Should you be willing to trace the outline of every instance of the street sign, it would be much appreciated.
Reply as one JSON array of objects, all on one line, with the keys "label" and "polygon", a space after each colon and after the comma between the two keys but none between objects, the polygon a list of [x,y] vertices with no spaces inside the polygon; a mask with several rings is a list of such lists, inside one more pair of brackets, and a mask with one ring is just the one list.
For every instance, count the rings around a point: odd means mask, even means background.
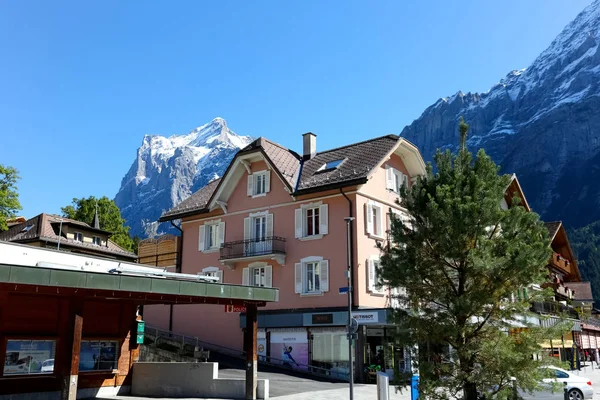
[{"label": "street sign", "polygon": [[349,290],[349,288],[347,287],[341,287],[339,288],[339,292],[340,296],[342,294],[347,294]]},{"label": "street sign", "polygon": [[244,313],[246,312],[246,308],[245,306],[233,305],[225,305],[225,312],[228,313],[235,313],[233,312],[240,313]]},{"label": "street sign", "polygon": [[136,337],[136,344],[144,344],[144,335],[143,333],[141,334],[137,334]]},{"label": "street sign", "polygon": [[357,339],[358,338],[358,334],[356,333],[349,333],[351,334],[347,334],[347,338],[351,340],[353,339]]},{"label": "street sign", "polygon": [[358,331],[359,325],[358,321],[354,318],[353,317],[350,321],[349,325],[347,327],[347,331],[351,333],[355,333]]}]

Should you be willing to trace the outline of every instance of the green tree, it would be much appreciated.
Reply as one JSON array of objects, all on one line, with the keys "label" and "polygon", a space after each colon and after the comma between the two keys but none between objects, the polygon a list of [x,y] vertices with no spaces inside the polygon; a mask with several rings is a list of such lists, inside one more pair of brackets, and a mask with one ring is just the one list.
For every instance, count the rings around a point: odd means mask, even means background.
[{"label": "green tree", "polygon": [[[408,219],[404,222],[392,215],[391,244],[382,248],[381,266],[378,274],[382,282],[397,290],[399,304],[405,305],[394,310],[395,320],[399,327],[399,343],[418,348],[418,357],[414,358],[421,376],[420,388],[425,398],[461,397],[467,400],[476,400],[478,390],[500,398],[512,396],[512,376],[521,388],[533,390],[546,372],[539,368],[540,362],[533,359],[532,355],[541,352],[539,343],[559,333],[546,331],[524,318],[531,314],[529,301],[540,300],[549,293],[526,289],[534,285],[542,285],[548,273],[546,266],[551,254],[546,230],[536,214],[517,206],[504,211],[500,205],[510,181],[510,177],[499,175],[499,167],[481,149],[474,160],[466,145],[468,127],[461,118],[460,125],[461,144],[457,153],[437,151],[434,159],[436,170],[429,163],[425,176],[419,177],[410,190],[403,189],[400,203],[407,211]],[[515,330],[515,325],[528,329]]]},{"label": "green tree", "polygon": [[0,164],[0,231],[8,229],[7,220],[16,216],[16,211],[21,210],[22,208],[18,198],[18,193],[16,185],[17,180],[20,178],[16,169],[12,167]]},{"label": "green tree", "polygon": [[72,204],[61,208],[63,216],[92,225],[96,208],[98,205],[98,212],[100,228],[112,233],[111,240],[124,249],[131,251],[133,250],[134,243],[129,234],[129,227],[125,225],[125,221],[122,217],[119,209],[114,202],[105,196],[98,199],[93,196],[86,198],[74,198]]}]

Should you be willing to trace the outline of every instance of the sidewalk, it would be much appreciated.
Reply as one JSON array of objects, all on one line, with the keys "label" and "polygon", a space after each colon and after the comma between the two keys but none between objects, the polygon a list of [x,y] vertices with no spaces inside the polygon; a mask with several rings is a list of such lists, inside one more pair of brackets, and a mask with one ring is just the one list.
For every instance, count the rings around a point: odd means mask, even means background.
[{"label": "sidewalk", "polygon": [[[274,397],[272,399],[283,400],[349,400],[349,389],[347,388],[340,389],[336,389],[308,392],[284,396]],[[372,400],[377,399],[377,389],[376,385],[361,385],[359,384],[354,386],[354,399],[359,400]],[[410,391],[407,386],[402,392],[396,392],[395,388],[391,386],[389,391],[390,395],[390,400],[410,400]]]}]

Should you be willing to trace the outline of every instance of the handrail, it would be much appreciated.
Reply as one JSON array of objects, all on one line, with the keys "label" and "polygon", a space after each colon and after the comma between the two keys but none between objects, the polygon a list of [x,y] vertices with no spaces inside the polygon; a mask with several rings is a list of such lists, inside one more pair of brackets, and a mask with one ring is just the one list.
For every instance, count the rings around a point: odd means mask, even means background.
[{"label": "handrail", "polygon": [[[151,334],[154,330],[156,338],[161,337],[170,339],[179,342],[183,345],[187,344],[199,347],[203,350],[207,349],[213,351],[237,358],[241,359],[245,359],[246,355],[246,351],[234,349],[200,340],[195,336],[189,336],[162,329],[151,325],[146,324],[144,334]],[[259,363],[279,367],[289,364],[292,371],[322,376],[328,376],[342,380],[348,380],[348,373],[334,372],[328,369],[307,364],[296,363],[296,367],[306,368],[306,370],[295,368],[288,362],[284,360],[269,356],[259,356]]]},{"label": "handrail", "polygon": [[220,258],[221,260],[274,254],[286,254],[285,247],[286,239],[278,236],[263,237],[265,238],[240,240],[223,243],[220,249]]}]

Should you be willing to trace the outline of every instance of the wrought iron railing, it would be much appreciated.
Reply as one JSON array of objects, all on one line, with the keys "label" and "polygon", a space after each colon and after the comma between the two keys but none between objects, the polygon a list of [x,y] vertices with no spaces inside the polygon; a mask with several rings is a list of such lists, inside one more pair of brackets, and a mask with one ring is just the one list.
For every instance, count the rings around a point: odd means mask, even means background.
[{"label": "wrought iron railing", "polygon": [[273,254],[286,254],[285,249],[285,238],[274,236],[261,239],[252,239],[229,242],[225,242],[220,249],[220,259],[224,260],[228,259],[248,257]]}]

